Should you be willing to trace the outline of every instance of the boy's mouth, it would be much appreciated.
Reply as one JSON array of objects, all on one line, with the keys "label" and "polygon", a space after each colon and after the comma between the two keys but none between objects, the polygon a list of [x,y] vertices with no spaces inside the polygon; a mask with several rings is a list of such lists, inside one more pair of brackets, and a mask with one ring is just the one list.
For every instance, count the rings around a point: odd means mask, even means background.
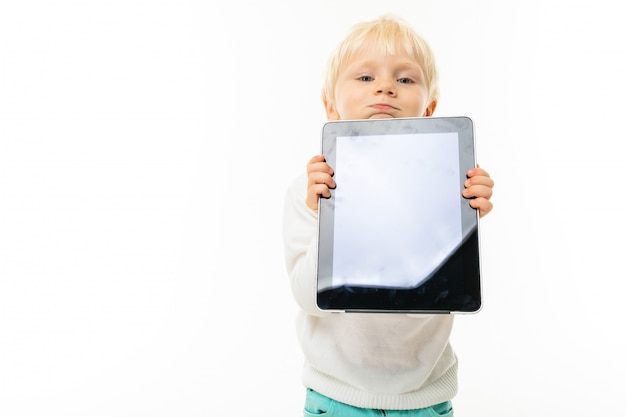
[{"label": "boy's mouth", "polygon": [[370,106],[373,108],[377,110],[381,110],[383,111],[387,110],[388,111],[393,110],[397,110],[396,108],[388,104],[384,103],[380,103]]},{"label": "boy's mouth", "polygon": [[378,103],[370,106],[370,108],[376,112],[368,118],[391,118],[396,117],[392,114],[398,111],[398,109],[388,104],[384,103]]}]

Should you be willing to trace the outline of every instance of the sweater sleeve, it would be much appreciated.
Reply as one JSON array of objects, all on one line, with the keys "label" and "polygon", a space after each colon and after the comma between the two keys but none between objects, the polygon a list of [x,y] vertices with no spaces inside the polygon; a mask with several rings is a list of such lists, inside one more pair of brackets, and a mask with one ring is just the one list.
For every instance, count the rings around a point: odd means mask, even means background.
[{"label": "sweater sleeve", "polygon": [[307,180],[306,175],[302,174],[294,180],[287,190],[284,203],[283,226],[283,238],[286,268],[290,281],[291,289],[296,302],[305,313],[318,316],[330,314],[324,312],[317,307],[316,300],[317,245],[317,213],[309,208],[305,203]]}]

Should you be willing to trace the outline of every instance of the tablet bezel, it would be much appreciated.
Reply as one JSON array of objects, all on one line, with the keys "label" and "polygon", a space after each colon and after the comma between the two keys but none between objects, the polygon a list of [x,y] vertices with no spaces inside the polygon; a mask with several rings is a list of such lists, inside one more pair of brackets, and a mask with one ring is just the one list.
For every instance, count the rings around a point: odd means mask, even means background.
[{"label": "tablet bezel", "polygon": [[413,288],[350,286],[332,287],[334,224],[335,196],[337,190],[331,190],[330,198],[320,198],[318,213],[318,254],[316,300],[318,308],[325,311],[344,312],[427,313],[476,313],[482,306],[482,293],[479,252],[478,219],[477,210],[470,207],[468,200],[462,197],[467,170],[476,166],[474,130],[473,122],[469,117],[435,117],[329,121],[322,126],[321,151],[337,176],[341,175],[341,167],[336,167],[336,137],[357,136],[417,134],[428,133],[456,133],[458,138],[459,168],[458,190],[462,231],[462,239],[456,251],[422,283]]}]

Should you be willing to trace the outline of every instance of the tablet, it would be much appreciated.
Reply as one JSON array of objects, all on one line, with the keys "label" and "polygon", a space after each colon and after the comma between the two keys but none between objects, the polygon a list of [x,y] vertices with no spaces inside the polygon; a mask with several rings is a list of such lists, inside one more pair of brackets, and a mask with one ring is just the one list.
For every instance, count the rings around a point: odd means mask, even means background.
[{"label": "tablet", "polygon": [[341,312],[433,313],[475,313],[481,308],[481,293],[478,224],[478,213],[462,195],[467,170],[475,166],[474,125],[469,117],[424,117],[390,119],[331,121],[322,127],[321,151],[334,171],[336,187],[329,198],[320,198],[318,212],[317,306],[322,310]]}]

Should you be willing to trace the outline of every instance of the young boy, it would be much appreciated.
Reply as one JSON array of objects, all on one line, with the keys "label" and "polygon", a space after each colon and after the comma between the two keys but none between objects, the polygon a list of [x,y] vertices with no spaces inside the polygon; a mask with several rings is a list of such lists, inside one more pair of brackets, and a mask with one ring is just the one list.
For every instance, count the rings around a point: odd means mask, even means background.
[{"label": "young boy", "polygon": [[[303,381],[307,389],[304,415],[351,416],[399,415],[415,416],[454,415],[450,401],[457,391],[457,359],[449,343],[453,315],[349,313],[326,313],[317,308],[315,301],[317,212],[319,197],[330,197],[329,189],[335,188],[332,168],[326,163],[323,154],[309,160],[306,173],[297,178],[289,188],[285,199],[284,234],[286,264],[294,296],[301,309],[297,322],[298,335],[305,358]],[[436,108],[438,96],[438,76],[431,50],[424,40],[402,21],[388,15],[375,20],[356,25],[330,58],[322,96],[328,119],[333,120],[411,117],[431,116]],[[486,171],[478,167],[468,171],[463,195],[482,218],[492,209],[491,196],[494,183]]]}]

